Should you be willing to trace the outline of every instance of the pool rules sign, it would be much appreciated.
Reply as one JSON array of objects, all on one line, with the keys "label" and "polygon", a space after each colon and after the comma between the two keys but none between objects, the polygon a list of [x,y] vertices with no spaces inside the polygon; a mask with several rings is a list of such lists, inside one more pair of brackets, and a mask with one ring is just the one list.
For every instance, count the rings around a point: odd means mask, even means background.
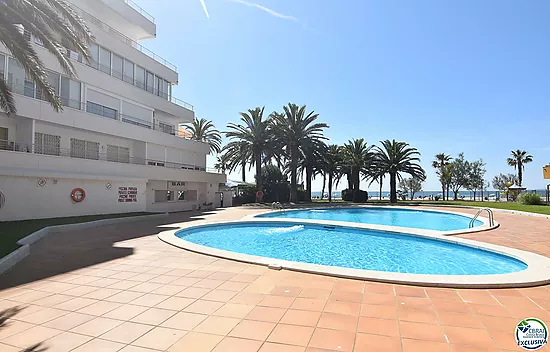
[{"label": "pool rules sign", "polygon": [[121,203],[132,203],[137,202],[137,187],[118,187],[118,202]]}]

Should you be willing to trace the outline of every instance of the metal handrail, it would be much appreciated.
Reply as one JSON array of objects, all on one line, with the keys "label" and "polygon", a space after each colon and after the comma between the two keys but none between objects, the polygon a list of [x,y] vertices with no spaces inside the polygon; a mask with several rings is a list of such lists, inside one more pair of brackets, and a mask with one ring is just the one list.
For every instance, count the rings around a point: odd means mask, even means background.
[{"label": "metal handrail", "polygon": [[475,221],[484,210],[487,211],[487,212],[489,216],[489,223],[490,227],[493,227],[494,225],[494,216],[493,211],[489,208],[483,208],[479,210],[471,220],[468,227],[471,228],[473,228],[475,223]]},{"label": "metal handrail", "polygon": [[26,153],[82,159],[103,161],[130,164],[162,167],[176,169],[180,169],[213,173],[220,173],[219,171],[203,166],[188,164],[171,162],[159,160],[134,157],[122,157],[119,155],[105,153],[84,151],[75,151],[68,148],[61,148],[45,145],[22,143],[14,141],[0,139],[0,151],[5,151]]},{"label": "metal handrail", "polygon": [[273,202],[271,206],[271,210],[280,210],[284,209],[283,205],[279,202]]},{"label": "metal handrail", "polygon": [[153,23],[155,23],[155,18],[150,14],[138,5],[136,4],[131,0],[124,0],[124,2],[128,4],[131,7],[149,20]]}]

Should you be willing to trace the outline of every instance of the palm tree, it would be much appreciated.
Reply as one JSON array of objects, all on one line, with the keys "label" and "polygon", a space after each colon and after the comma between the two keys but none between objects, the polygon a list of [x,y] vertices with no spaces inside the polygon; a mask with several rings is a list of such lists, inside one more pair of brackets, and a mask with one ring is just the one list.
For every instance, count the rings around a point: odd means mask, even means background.
[{"label": "palm tree", "polygon": [[240,167],[242,175],[242,181],[246,183],[246,165],[248,161],[252,158],[250,150],[245,142],[237,140],[238,141],[232,141],[225,145],[222,151],[228,161],[228,170],[231,172],[235,170]]},{"label": "palm tree", "polygon": [[[452,159],[452,157],[451,156],[444,153],[440,153],[435,155],[435,159],[432,163],[432,167],[436,169],[437,169],[437,174],[439,175],[442,188],[442,200],[445,200],[445,186],[446,186],[444,177],[442,177],[444,167],[449,164]],[[448,199],[448,194],[447,197]]]},{"label": "palm tree", "polygon": [[371,175],[371,169],[373,165],[374,156],[371,151],[373,147],[372,145],[368,145],[363,138],[359,139],[353,139],[347,142],[342,148],[343,158],[343,162],[349,169],[349,176],[351,179],[352,190],[354,191],[354,196],[360,189],[361,174],[365,178]]},{"label": "palm tree", "polygon": [[526,152],[519,149],[511,152],[512,157],[508,158],[507,162],[509,166],[513,166],[517,171],[518,182],[518,186],[522,186],[523,176],[523,171],[526,164],[533,161],[533,157]]},{"label": "palm tree", "polygon": [[191,139],[207,143],[210,145],[210,152],[220,153],[221,147],[221,136],[219,131],[215,127],[212,121],[204,118],[198,119],[195,118],[192,123],[185,126],[189,131],[192,135]]},{"label": "palm tree", "polygon": [[214,166],[214,168],[224,174],[226,173],[226,171],[230,169],[230,162],[228,158],[227,154],[222,154],[217,157],[216,163]]},{"label": "palm tree", "polygon": [[410,147],[408,143],[386,140],[385,141],[381,141],[382,147],[377,147],[377,155],[376,159],[377,167],[390,176],[390,203],[397,203],[397,180],[401,181],[402,179],[401,173],[405,173],[422,180],[425,180],[425,172],[419,164],[420,160],[418,156],[421,155],[416,148]]},{"label": "palm tree", "polygon": [[300,158],[300,150],[308,143],[313,140],[322,140],[327,138],[323,136],[323,129],[329,126],[324,123],[316,123],[318,115],[312,111],[306,115],[306,105],[299,107],[298,105],[289,103],[288,106],[283,106],[284,114],[274,113],[271,116],[275,133],[275,138],[286,147],[289,158],[289,162],[291,177],[291,193],[290,202],[297,202],[297,180],[298,166]]},{"label": "palm tree", "polygon": [[338,145],[328,145],[328,149],[325,154],[323,160],[324,172],[328,177],[328,199],[330,203],[332,200],[332,189],[333,183],[339,172],[342,164],[342,160],[341,149]]},{"label": "palm tree", "polygon": [[[65,1],[55,0],[1,0],[0,5],[0,41],[9,51],[14,58],[20,63],[42,93],[45,100],[49,102],[56,111],[62,110],[62,103],[54,88],[48,82],[44,65],[25,34],[30,34],[41,41],[45,49],[54,56],[65,73],[72,78],[76,76],[75,69],[67,54],[67,47],[82,56],[89,63],[91,59],[87,45],[95,39],[84,22]],[[9,114],[16,114],[17,112],[14,100],[9,86],[4,80],[0,78],[0,109]]]},{"label": "palm tree", "polygon": [[[269,120],[263,120],[264,107],[258,107],[253,110],[249,108],[248,113],[240,112],[242,124],[229,123],[227,127],[230,131],[226,132],[226,137],[234,140],[233,144],[235,150],[238,146],[239,154],[242,157],[248,156],[250,161],[251,166],[256,166],[256,184],[258,191],[262,190],[262,179],[261,174],[262,162],[262,158],[272,146],[272,139],[271,126]],[[257,199],[259,202],[261,199]]]},{"label": "palm tree", "polygon": [[301,161],[300,165],[301,171],[305,171],[306,194],[305,201],[307,202],[311,202],[312,183],[312,178],[321,173],[322,173],[322,160],[327,148],[326,144],[322,140],[316,139],[310,139],[304,144],[300,150],[301,156]]}]

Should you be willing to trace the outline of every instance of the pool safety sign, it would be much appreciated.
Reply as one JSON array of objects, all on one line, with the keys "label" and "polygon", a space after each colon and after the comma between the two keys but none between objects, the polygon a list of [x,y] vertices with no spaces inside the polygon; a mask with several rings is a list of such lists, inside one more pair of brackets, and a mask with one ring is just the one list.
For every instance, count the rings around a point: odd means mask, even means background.
[{"label": "pool safety sign", "polygon": [[121,203],[132,203],[137,202],[137,191],[138,191],[137,187],[118,187],[118,202]]}]

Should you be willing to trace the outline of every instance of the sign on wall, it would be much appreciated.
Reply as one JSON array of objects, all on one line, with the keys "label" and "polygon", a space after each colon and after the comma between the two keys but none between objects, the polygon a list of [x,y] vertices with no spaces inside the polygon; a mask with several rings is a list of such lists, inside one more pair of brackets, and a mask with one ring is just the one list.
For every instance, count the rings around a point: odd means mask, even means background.
[{"label": "sign on wall", "polygon": [[118,202],[121,203],[130,203],[137,202],[137,194],[138,188],[136,187],[118,187]]},{"label": "sign on wall", "polygon": [[186,189],[187,185],[186,186],[186,182],[182,181],[167,181],[167,189],[171,190],[175,190],[175,189],[179,190]]}]

